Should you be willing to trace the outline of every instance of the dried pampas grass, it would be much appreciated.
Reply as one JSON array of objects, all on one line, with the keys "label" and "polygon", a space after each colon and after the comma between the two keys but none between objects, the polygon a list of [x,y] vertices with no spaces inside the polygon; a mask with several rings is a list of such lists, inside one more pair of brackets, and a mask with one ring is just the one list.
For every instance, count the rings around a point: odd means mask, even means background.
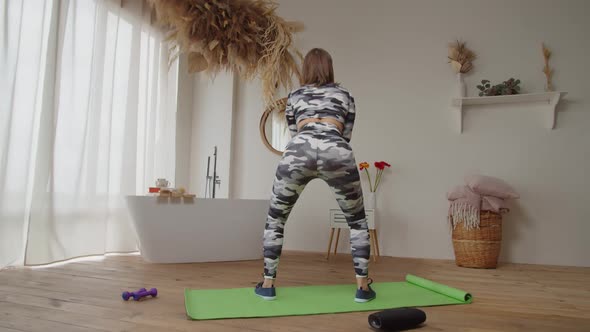
[{"label": "dried pampas grass", "polygon": [[223,70],[235,72],[245,79],[260,78],[262,82],[263,96],[266,105],[274,105],[277,88],[281,87],[287,90],[291,89],[293,75],[302,80],[298,63],[302,61],[302,56],[293,46],[293,34],[304,29],[301,23],[286,21],[276,14],[277,5],[272,0],[147,0],[155,9],[158,22],[170,30],[168,38],[174,51],[173,59],[181,53],[187,53],[190,72],[206,72],[213,75]]},{"label": "dried pampas grass", "polygon": [[465,46],[466,42],[462,42],[458,41],[449,44],[448,55],[449,62],[451,66],[456,73],[466,73],[470,71],[473,67],[472,61],[476,59],[476,54]]},{"label": "dried pampas grass", "polygon": [[546,91],[553,91],[552,78],[553,74],[553,70],[549,65],[549,60],[552,54],[550,50],[546,47],[544,43],[542,43],[542,51],[544,59],[544,65],[543,70],[542,70],[546,77],[546,88],[545,86]]}]

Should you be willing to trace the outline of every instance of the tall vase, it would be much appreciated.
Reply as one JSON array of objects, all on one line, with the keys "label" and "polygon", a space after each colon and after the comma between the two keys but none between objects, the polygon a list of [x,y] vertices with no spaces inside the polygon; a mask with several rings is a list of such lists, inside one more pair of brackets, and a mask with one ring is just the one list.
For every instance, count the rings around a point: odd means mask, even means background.
[{"label": "tall vase", "polygon": [[462,73],[457,73],[457,77],[456,88],[457,89],[456,94],[459,97],[466,97],[466,86],[463,77]]},{"label": "tall vase", "polygon": [[373,209],[373,211],[376,207],[376,192],[368,192],[367,195],[365,205],[365,209]]}]

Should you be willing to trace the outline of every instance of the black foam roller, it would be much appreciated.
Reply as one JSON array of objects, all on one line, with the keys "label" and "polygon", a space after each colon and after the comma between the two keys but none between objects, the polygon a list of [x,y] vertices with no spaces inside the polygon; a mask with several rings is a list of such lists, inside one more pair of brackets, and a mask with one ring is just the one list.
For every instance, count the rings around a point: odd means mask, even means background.
[{"label": "black foam roller", "polygon": [[391,330],[395,331],[400,330],[405,330],[417,327],[426,321],[426,314],[421,310],[413,308],[401,308],[397,309],[389,309],[374,313],[368,316],[368,320],[371,327],[381,330]]}]

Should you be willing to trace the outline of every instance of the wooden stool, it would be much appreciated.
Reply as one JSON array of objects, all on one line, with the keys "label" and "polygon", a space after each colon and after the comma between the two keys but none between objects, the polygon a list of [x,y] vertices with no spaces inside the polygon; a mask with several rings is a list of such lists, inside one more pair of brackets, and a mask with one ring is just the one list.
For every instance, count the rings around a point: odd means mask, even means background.
[{"label": "wooden stool", "polygon": [[[341,229],[349,229],[348,224],[344,215],[340,209],[330,209],[330,228],[331,226],[330,236],[326,259],[329,259],[333,241],[335,230],[336,232],[336,238],[334,250],[334,254],[336,254],[340,235]],[[366,216],[369,229],[370,239],[371,252],[373,257],[374,262],[377,262],[378,257],[380,256],[379,247],[378,237],[377,232],[375,225],[375,219],[374,214],[375,214],[373,209],[366,209]]]}]

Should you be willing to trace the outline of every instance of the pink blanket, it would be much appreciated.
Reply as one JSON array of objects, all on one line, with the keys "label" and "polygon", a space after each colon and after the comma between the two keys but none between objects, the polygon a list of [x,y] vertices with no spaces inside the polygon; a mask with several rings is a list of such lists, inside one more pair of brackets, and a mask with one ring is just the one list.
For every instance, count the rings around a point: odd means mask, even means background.
[{"label": "pink blanket", "polygon": [[[446,194],[450,203],[448,216],[454,228],[459,221],[464,223],[465,227],[470,228],[475,228],[479,227],[480,219],[480,211],[492,211],[498,213],[507,213],[509,210],[504,198],[517,198],[518,196],[509,186],[504,191],[502,187],[497,185],[496,179],[489,177],[479,176],[472,176],[465,179],[468,185],[458,186]],[[507,186],[504,182],[500,182],[503,186]],[[487,184],[495,185],[497,186],[486,186]],[[488,190],[492,188],[495,190]]]}]

